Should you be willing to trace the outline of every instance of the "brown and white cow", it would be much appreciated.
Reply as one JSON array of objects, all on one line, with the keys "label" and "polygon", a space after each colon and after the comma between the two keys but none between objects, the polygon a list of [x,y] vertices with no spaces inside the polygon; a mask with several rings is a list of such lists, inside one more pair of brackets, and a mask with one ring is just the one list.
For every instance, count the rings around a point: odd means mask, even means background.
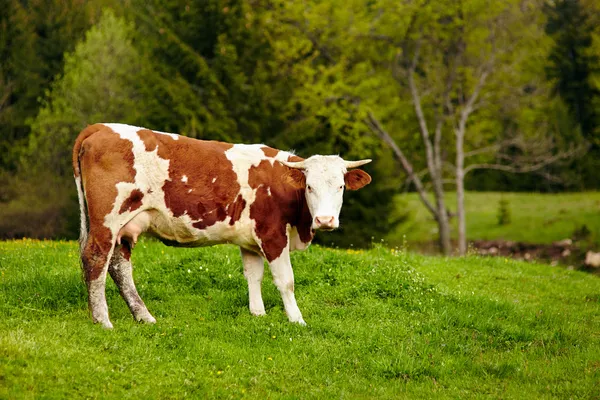
[{"label": "brown and white cow", "polygon": [[80,250],[93,320],[111,329],[105,294],[106,273],[110,273],[136,320],[154,323],[154,319],[139,296],[132,277],[131,252],[140,234],[149,232],[170,246],[202,246],[227,243],[240,246],[245,276],[248,282],[250,312],[255,315],[265,315],[261,291],[265,258],[269,263],[274,282],[280,291],[289,321],[305,324],[295,299],[293,274],[289,251],[308,247],[317,229],[331,230],[338,227],[344,187],[357,191],[372,180],[363,170],[347,170],[371,162],[367,160],[348,162],[337,156],[313,156],[304,160],[292,154],[262,145],[248,145],[199,140],[122,124],[95,124],[84,129],[76,140],[73,151],[73,168],[78,191],[81,215]]}]

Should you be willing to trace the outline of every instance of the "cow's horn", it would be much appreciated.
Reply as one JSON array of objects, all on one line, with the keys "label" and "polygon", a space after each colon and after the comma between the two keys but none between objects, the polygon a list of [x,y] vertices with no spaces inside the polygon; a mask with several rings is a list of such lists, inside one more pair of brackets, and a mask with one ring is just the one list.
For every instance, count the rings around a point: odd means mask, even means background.
[{"label": "cow's horn", "polygon": [[345,161],[345,166],[347,169],[354,168],[358,167],[371,162],[373,160],[369,159],[362,159],[364,160],[354,161]]},{"label": "cow's horn", "polygon": [[303,161],[296,162],[292,162],[280,160],[281,163],[291,168],[300,169],[305,169],[305,162]]}]

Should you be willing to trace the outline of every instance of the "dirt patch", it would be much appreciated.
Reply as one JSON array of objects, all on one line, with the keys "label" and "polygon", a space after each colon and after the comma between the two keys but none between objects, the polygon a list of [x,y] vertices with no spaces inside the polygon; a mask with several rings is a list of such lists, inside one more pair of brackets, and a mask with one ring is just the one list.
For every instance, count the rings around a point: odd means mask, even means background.
[{"label": "dirt patch", "polygon": [[584,264],[587,249],[582,248],[575,242],[573,242],[570,238],[550,244],[540,244],[501,240],[477,240],[470,242],[470,246],[478,255],[508,257],[519,260],[547,262],[553,265],[564,265],[574,269],[589,269]]}]

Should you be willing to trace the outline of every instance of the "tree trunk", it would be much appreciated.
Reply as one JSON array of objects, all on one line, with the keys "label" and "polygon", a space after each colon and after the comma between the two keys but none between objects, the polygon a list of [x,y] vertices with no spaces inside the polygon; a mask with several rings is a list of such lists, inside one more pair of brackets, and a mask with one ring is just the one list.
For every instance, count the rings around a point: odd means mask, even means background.
[{"label": "tree trunk", "polygon": [[464,201],[464,136],[466,124],[466,117],[461,119],[458,129],[455,130],[456,146],[456,154],[455,177],[456,190],[457,208],[458,230],[458,251],[461,256],[466,254],[466,219]]},{"label": "tree trunk", "polygon": [[458,230],[458,247],[459,255],[465,255],[467,250],[466,231],[466,223],[464,187],[464,157],[462,141],[462,135],[459,146],[458,136],[457,139],[456,172],[456,190],[457,208]]},{"label": "tree trunk", "polygon": [[436,221],[438,226],[439,238],[439,243],[441,251],[445,255],[451,255],[452,248],[451,244],[450,229],[450,225],[448,216],[445,205],[444,193],[442,189],[441,196],[436,190],[436,199],[438,210]]}]

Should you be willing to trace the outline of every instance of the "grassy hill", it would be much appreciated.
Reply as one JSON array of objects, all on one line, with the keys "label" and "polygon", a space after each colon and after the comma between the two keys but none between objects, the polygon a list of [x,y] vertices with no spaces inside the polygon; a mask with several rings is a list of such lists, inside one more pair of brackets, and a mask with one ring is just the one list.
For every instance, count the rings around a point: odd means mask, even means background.
[{"label": "grassy hill", "polygon": [[[550,194],[528,193],[468,192],[465,198],[467,217],[467,236],[469,240],[486,239],[499,239],[533,243],[550,243],[571,237],[585,225],[589,233],[588,240],[600,247],[600,192]],[[398,196],[396,200],[399,211],[408,209],[409,219],[385,239],[394,245],[402,243],[405,237],[409,244],[435,241],[437,236],[437,226],[414,192]],[[501,199],[507,200],[511,221],[508,225],[499,225],[497,216]],[[447,198],[449,210],[456,211],[455,193],[449,193]],[[456,237],[456,219],[453,219],[454,225],[454,237]]]},{"label": "grassy hill", "polygon": [[85,292],[78,265],[76,242],[26,241],[0,242],[0,398],[228,398],[533,398],[598,398],[600,391],[600,279],[585,273],[498,258],[455,258],[427,257],[379,247],[369,251],[344,251],[315,247],[293,254],[297,300],[308,324],[307,328],[288,323],[277,291],[266,273],[263,291],[268,316],[255,318],[247,311],[247,291],[237,248],[226,246],[201,249],[174,249],[149,241],[139,243],[133,255],[137,287],[158,322],[151,326],[134,323],[112,282],[108,286],[108,304],[115,329],[108,331],[92,324],[86,308]]}]

